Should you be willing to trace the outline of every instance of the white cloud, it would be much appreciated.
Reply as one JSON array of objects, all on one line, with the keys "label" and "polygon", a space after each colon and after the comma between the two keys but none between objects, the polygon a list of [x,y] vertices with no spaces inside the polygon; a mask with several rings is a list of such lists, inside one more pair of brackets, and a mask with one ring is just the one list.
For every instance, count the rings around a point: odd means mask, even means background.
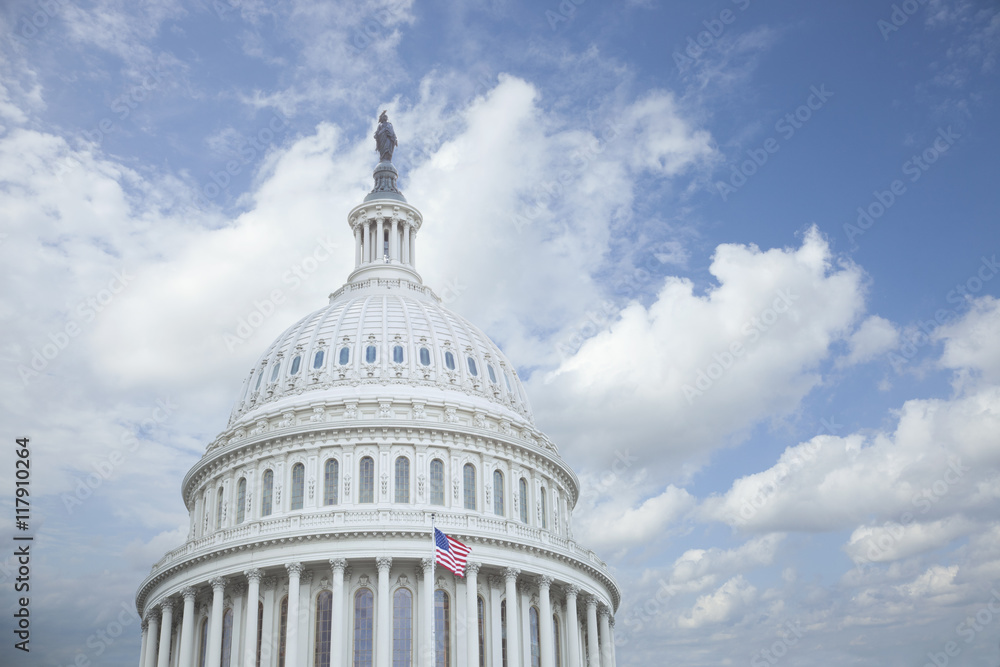
[{"label": "white cloud", "polygon": [[711,594],[700,596],[693,607],[678,618],[677,623],[679,627],[689,629],[696,629],[704,626],[724,623],[738,619],[757,600],[757,589],[746,581],[742,576],[737,576],[728,581]]},{"label": "white cloud", "polygon": [[899,331],[890,321],[878,316],[870,316],[853,332],[848,340],[849,350],[848,356],[837,360],[837,366],[844,367],[867,362],[892,349],[899,343]]},{"label": "white cloud", "polygon": [[971,302],[971,309],[959,320],[951,324],[940,327],[934,332],[934,339],[944,341],[944,349],[939,362],[942,367],[966,374],[971,372],[984,381],[994,383],[1000,380],[1000,346],[997,342],[1000,338],[1000,300],[986,296]]}]

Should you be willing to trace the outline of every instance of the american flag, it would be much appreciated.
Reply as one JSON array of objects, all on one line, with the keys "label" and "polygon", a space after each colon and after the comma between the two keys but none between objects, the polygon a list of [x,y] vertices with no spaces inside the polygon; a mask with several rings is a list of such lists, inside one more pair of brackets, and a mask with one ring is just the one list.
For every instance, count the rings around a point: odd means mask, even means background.
[{"label": "american flag", "polygon": [[435,528],[434,531],[434,536],[436,548],[436,562],[458,576],[464,577],[464,571],[468,554],[472,549]]}]

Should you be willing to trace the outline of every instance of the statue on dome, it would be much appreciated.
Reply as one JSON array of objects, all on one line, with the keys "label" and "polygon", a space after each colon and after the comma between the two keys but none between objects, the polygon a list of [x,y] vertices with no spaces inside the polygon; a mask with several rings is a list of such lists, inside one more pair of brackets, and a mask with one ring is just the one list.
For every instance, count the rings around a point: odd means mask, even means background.
[{"label": "statue on dome", "polygon": [[391,162],[394,149],[398,144],[392,125],[388,120],[387,111],[384,109],[379,118],[379,124],[374,136],[376,143],[376,149],[380,156],[380,160],[386,162]]}]

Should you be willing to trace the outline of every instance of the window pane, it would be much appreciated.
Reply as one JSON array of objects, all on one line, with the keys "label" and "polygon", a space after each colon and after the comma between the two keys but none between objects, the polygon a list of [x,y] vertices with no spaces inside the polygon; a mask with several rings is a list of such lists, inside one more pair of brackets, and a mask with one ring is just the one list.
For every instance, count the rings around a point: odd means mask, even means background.
[{"label": "window pane", "polygon": [[264,612],[264,607],[263,602],[258,602],[257,636],[256,641],[256,667],[260,667],[261,661],[263,628]]},{"label": "window pane", "polygon": [[435,663],[436,667],[450,667],[450,612],[449,597],[445,591],[437,590],[435,594]]},{"label": "window pane", "polygon": [[392,661],[393,667],[411,667],[413,625],[412,620],[412,594],[408,589],[400,588],[395,593],[393,597],[393,646]]},{"label": "window pane", "polygon": [[279,667],[285,667],[285,659],[287,639],[288,602],[287,596],[281,599],[280,608],[279,643],[279,648],[278,663]]},{"label": "window pane", "polygon": [[477,597],[478,629],[479,657],[479,667],[485,667],[485,603],[482,597]]},{"label": "window pane", "polygon": [[338,503],[339,465],[338,461],[334,459],[330,459],[326,461],[324,468],[324,505],[333,505]]},{"label": "window pane", "polygon": [[324,362],[325,354],[324,350],[318,350],[315,354],[313,364],[313,369],[318,369],[322,367]]},{"label": "window pane", "polygon": [[501,637],[502,659],[502,667],[508,667],[507,644],[507,601],[503,600],[501,603]]},{"label": "window pane", "polygon": [[445,352],[445,359],[446,367],[450,370],[455,370],[455,362],[453,354],[449,351],[450,352]]},{"label": "window pane", "polygon": [[472,376],[478,376],[478,371],[477,366],[475,361],[472,357],[468,357],[467,359],[469,371]]},{"label": "window pane", "polygon": [[528,522],[528,497],[526,480],[522,478],[519,482],[519,501],[520,509],[519,513],[521,522],[527,524]]},{"label": "window pane", "polygon": [[547,516],[546,495],[546,491],[544,487],[541,487],[540,498],[541,520],[542,528],[547,528]]},{"label": "window pane", "polygon": [[530,647],[531,663],[531,667],[540,667],[539,621],[539,617],[537,608],[531,606],[529,614]]},{"label": "window pane", "polygon": [[360,462],[360,472],[359,503],[374,503],[374,463],[372,457],[363,457]]},{"label": "window pane", "polygon": [[425,366],[430,366],[430,354],[428,348],[422,347],[419,352],[419,359],[421,364]]},{"label": "window pane", "polygon": [[257,379],[255,386],[255,391],[259,390],[264,374],[264,369],[260,369],[258,372]]},{"label": "window pane", "polygon": [[277,379],[280,368],[280,363],[276,363],[273,367],[271,376],[270,381],[273,382]]},{"label": "window pane", "polygon": [[301,356],[296,356],[293,360],[291,366],[289,374],[293,375],[297,374],[300,368],[301,360]]},{"label": "window pane", "polygon": [[393,351],[393,363],[403,363],[403,348],[400,346],[394,346]]},{"label": "window pane", "polygon": [[508,393],[512,393],[512,389],[510,383],[508,374],[504,371],[503,375]]},{"label": "window pane", "polygon": [[464,503],[465,509],[476,510],[476,474],[475,467],[471,464],[465,464],[463,471],[464,493]]},{"label": "window pane", "polygon": [[233,624],[233,609],[225,609],[223,616],[222,639],[222,650],[221,667],[230,667],[232,652]]},{"label": "window pane", "polygon": [[261,508],[261,516],[269,516],[272,512],[273,475],[273,471],[269,469],[265,471],[263,478],[263,482]]},{"label": "window pane", "polygon": [[494,486],[494,513],[499,516],[504,516],[504,478],[502,472],[498,470],[494,472],[493,488]]},{"label": "window pane", "polygon": [[444,463],[439,459],[433,459],[430,465],[430,503],[436,505],[444,505]]},{"label": "window pane", "polygon": [[489,378],[491,383],[496,384],[497,381],[494,369],[492,365],[487,366]]},{"label": "window pane", "polygon": [[303,505],[304,487],[304,464],[298,463],[293,466],[292,471],[291,510],[297,510],[302,509]]},{"label": "window pane", "polygon": [[395,465],[395,502],[400,503],[409,503],[409,483],[410,467],[408,458],[404,457],[397,457]]},{"label": "window pane", "polygon": [[246,494],[246,485],[247,483],[246,478],[241,478],[238,483],[237,504],[237,524],[243,523],[245,516]]},{"label": "window pane", "polygon": [[366,351],[366,363],[374,363],[376,359],[376,346],[367,346]]},{"label": "window pane", "polygon": [[348,364],[350,355],[350,350],[347,346],[341,348],[339,355],[339,364],[343,366]]},{"label": "window pane", "polygon": [[356,593],[355,597],[354,620],[354,642],[353,663],[354,667],[372,667],[373,661],[373,627],[374,623],[373,610],[373,595],[371,589],[363,588]]},{"label": "window pane", "polygon": [[331,644],[330,646],[332,615],[332,592],[324,591],[317,596],[316,612],[314,667],[329,667],[331,654]]},{"label": "window pane", "polygon": [[223,526],[223,512],[224,492],[224,488],[219,488],[217,496],[216,529],[221,529]]},{"label": "window pane", "polygon": [[199,652],[199,658],[198,667],[206,667],[208,633],[208,620],[206,617],[201,624]]},{"label": "window pane", "polygon": [[555,650],[555,667],[562,667],[561,650],[561,642],[558,617],[554,615],[553,618],[553,631]]}]

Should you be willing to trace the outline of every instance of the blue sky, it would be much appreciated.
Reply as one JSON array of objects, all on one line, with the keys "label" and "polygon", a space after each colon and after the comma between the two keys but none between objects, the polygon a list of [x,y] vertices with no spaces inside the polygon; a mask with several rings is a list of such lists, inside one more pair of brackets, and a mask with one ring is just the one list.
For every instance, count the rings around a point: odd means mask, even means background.
[{"label": "blue sky", "polygon": [[[608,559],[626,594],[617,618],[619,665],[672,664],[920,665],[955,641],[961,665],[1000,662],[1000,621],[987,606],[1000,579],[1000,281],[998,79],[1000,8],[986,0],[808,3],[743,0],[707,2],[240,2],[14,0],[0,11],[0,225],[1,409],[7,441],[28,434],[33,446],[33,651],[27,664],[68,665],[82,655],[100,665],[133,665],[138,657],[138,623],[112,642],[97,638],[127,605],[150,565],[187,535],[180,479],[224,426],[243,378],[261,351],[289,324],[324,304],[352,268],[347,213],[369,189],[377,113],[388,108],[401,143],[396,155],[404,193],[426,216],[416,263],[427,283],[498,342],[526,379],[536,418],[580,475],[584,493],[575,516],[576,536]],[[3,535],[13,534],[12,465],[2,465]],[[234,347],[225,338],[254,310],[269,310],[264,324]],[[329,259],[298,281],[288,278],[317,247],[336,247]],[[5,609],[12,609],[10,559],[0,559]],[[275,289],[283,298],[272,313],[263,303]],[[20,658],[5,640],[0,659]]]}]

